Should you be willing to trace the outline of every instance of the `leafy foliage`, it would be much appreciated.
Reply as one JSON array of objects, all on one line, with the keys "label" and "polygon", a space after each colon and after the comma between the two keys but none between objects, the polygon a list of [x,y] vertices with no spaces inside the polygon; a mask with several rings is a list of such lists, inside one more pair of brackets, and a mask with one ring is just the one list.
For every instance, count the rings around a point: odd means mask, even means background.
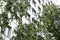
[{"label": "leafy foliage", "polygon": [[[30,22],[29,24],[24,24],[22,23],[22,18],[24,16],[27,18],[28,15],[30,17],[30,14],[27,13],[27,9],[28,9],[28,7],[30,7],[30,5],[29,2],[28,2],[29,0],[21,0],[19,1],[19,0],[2,0],[5,1],[7,4],[5,5],[5,11],[4,12],[2,12],[2,14],[0,14],[0,27],[1,27],[1,32],[3,32],[1,34],[4,33],[6,27],[10,27],[9,23],[10,23],[9,20],[14,20],[14,19],[17,20],[18,24],[17,28],[14,31],[16,35],[16,36],[13,37],[12,38],[11,40],[54,40],[52,38],[55,37],[56,40],[60,40],[60,25],[59,24],[60,24],[60,8],[52,3],[50,3],[50,2],[47,4],[46,5],[43,5],[43,15],[42,16],[40,16],[40,13],[36,13],[36,15],[35,15],[37,17],[38,16],[38,18],[32,18],[32,24],[31,21],[28,20]],[[8,18],[8,15],[10,13],[11,14],[11,17],[10,18]],[[43,34],[43,36],[40,33],[42,33]],[[52,36],[51,34],[53,34]],[[45,37],[46,39],[44,39]],[[51,34],[48,33],[51,33]],[[39,34],[38,34],[39,33]],[[43,37],[44,36],[44,37]]]},{"label": "leafy foliage", "polygon": [[60,11],[59,13],[60,9],[60,8],[52,3],[44,5],[43,4],[44,11],[43,9],[44,13],[43,15],[44,17],[44,22],[43,20],[45,27],[48,29],[46,30],[53,34],[53,35],[51,36],[56,38],[56,40],[60,40],[60,30],[59,32],[60,28],[60,24],[59,26],[60,22]]},{"label": "leafy foliage", "polygon": [[[9,26],[11,26],[7,24],[11,23],[9,21],[10,19],[13,20],[15,19],[16,21],[17,19],[18,25],[14,32],[15,32],[16,35],[17,33],[16,37],[14,37],[10,40],[44,40],[43,37],[42,37],[36,33],[41,31],[38,29],[40,29],[39,26],[36,28],[35,24],[39,25],[36,23],[40,23],[34,19],[33,22],[34,23],[27,24],[23,24],[22,21],[22,17],[25,16],[25,17],[30,16],[27,12],[28,7],[30,6],[28,1],[30,0],[19,0],[21,1],[17,0],[2,0],[4,1],[8,4],[5,5],[5,12],[3,12],[1,17],[3,17],[3,20],[1,21],[4,21],[3,26],[2,24],[3,28],[4,29]],[[11,15],[11,17],[9,19],[8,16],[9,12]],[[18,15],[19,15],[19,16],[18,17]],[[4,26],[5,26],[5,27],[4,28]],[[16,31],[16,29],[17,29],[17,30]]]}]

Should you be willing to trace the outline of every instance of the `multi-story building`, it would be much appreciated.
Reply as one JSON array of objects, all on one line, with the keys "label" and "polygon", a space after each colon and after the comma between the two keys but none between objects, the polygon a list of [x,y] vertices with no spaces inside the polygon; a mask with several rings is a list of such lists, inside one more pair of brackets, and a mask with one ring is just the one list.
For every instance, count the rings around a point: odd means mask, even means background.
[{"label": "multi-story building", "polygon": [[[44,1],[40,0],[30,0],[30,4],[31,6],[32,7],[28,8],[27,13],[31,15],[30,16],[29,20],[32,22],[32,18],[36,18],[35,19],[37,18],[36,13],[40,13],[41,16],[42,14],[42,9],[43,11],[42,6],[42,2]],[[3,36],[3,40],[10,40],[11,36],[12,33],[11,33],[13,29],[13,27],[8,27],[10,28],[6,28],[6,30],[4,34],[1,36]],[[1,12],[5,10],[3,9],[2,8],[1,10],[2,6],[0,9]],[[0,1],[0,4],[3,3],[2,5],[6,4],[2,1],[1,3]],[[14,23],[15,22],[11,23],[11,26],[15,25]],[[25,24],[26,22],[29,23],[27,21],[24,21]],[[3,5],[3,7],[4,7],[4,6]],[[22,20],[23,20],[23,19],[22,18]],[[12,24],[13,24],[14,25],[12,25]],[[11,28],[12,28],[12,29],[11,30]]]},{"label": "multi-story building", "polygon": [[[28,8],[27,13],[30,14],[29,20],[32,22],[32,18],[38,19],[36,18],[39,16],[36,16],[38,12],[39,14],[40,12],[40,17],[42,14],[43,8],[42,7],[43,1],[47,2],[45,1],[47,0],[30,0],[30,4],[31,6],[32,7]],[[10,27],[8,29],[7,27],[5,34],[3,35],[3,39],[6,40],[10,40],[10,39],[13,34],[12,35],[12,31],[14,28],[14,27]],[[25,18],[21,20],[25,23],[27,23],[29,22],[25,20],[24,22],[24,19],[26,18],[22,17]],[[14,22],[16,22],[15,20],[13,23],[12,21],[10,25],[13,26],[14,25],[15,26]],[[1,12],[3,10],[1,9],[0,9]],[[0,4],[1,4],[1,3],[0,2]],[[13,29],[11,29],[11,28],[12,28]],[[13,25],[12,25],[12,24],[13,24]]]}]

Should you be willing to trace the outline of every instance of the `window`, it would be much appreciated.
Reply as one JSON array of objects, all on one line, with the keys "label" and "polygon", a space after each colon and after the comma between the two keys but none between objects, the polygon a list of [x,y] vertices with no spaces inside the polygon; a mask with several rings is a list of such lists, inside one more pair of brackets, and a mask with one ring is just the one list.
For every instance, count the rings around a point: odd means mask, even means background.
[{"label": "window", "polygon": [[26,12],[28,17],[30,18],[30,14],[27,12]]},{"label": "window", "polygon": [[33,7],[32,10],[35,14],[36,12],[34,8]]},{"label": "window", "polygon": [[42,1],[38,0],[39,3]]},{"label": "window", "polygon": [[32,4],[33,2],[35,6],[36,4],[37,3],[33,0],[32,0]]},{"label": "window", "polygon": [[40,12],[41,9],[38,5],[38,9]]}]

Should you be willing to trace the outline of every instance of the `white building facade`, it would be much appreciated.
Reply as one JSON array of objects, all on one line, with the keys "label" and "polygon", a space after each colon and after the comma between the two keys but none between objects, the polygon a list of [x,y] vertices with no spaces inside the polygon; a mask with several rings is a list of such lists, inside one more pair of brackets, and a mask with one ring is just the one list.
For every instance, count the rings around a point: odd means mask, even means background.
[{"label": "white building facade", "polygon": [[[28,8],[27,12],[28,12],[28,14],[30,14],[30,18],[29,19],[32,22],[32,18],[34,18],[37,19],[37,16],[36,15],[37,13],[41,13],[40,15],[42,15],[42,11],[43,9],[42,9],[42,0],[30,0],[30,5],[32,6],[30,8]],[[11,37],[12,37],[13,34],[12,34],[14,27],[17,27],[13,25],[16,25],[14,22],[17,22],[15,21],[10,24],[12,26],[11,28],[7,28],[5,34],[3,35],[3,40],[10,40]],[[28,20],[25,19],[25,17],[23,17],[22,21],[24,21],[24,23],[28,23]],[[25,19],[25,20],[24,19]],[[14,26],[14,27],[13,26]]]},{"label": "white building facade", "polygon": [[[40,16],[42,16],[43,6],[42,8],[43,0],[30,0],[30,6],[32,7],[28,8],[27,12],[28,12],[29,15],[30,13],[30,18],[28,17],[31,22],[32,22],[32,18],[35,18],[37,21],[38,16],[35,15],[38,15],[39,12]],[[13,33],[12,33],[14,28],[18,25],[14,24],[16,23],[16,20],[13,21],[13,23],[12,21],[10,25],[13,27],[6,28],[6,32],[1,36],[3,36],[3,40],[10,40],[11,36],[12,38]],[[22,19],[22,21],[25,23],[29,23],[27,19],[27,22],[24,16]],[[0,9],[1,12],[2,10],[3,9]],[[47,1],[45,0],[44,0],[45,2]],[[0,4],[1,4],[1,3],[0,2]],[[3,7],[4,7],[4,6],[3,5]],[[5,10],[3,10],[3,11],[4,11]],[[17,24],[18,24],[18,23],[17,22]]]}]

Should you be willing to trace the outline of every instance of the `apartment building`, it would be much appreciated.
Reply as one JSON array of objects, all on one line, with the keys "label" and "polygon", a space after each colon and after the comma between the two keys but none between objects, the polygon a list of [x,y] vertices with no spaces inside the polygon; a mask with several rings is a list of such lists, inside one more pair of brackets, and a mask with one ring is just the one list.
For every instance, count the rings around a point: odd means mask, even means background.
[{"label": "apartment building", "polygon": [[26,11],[31,15],[31,21],[32,19],[32,18],[36,18],[36,13],[41,13],[40,16],[42,13],[42,9],[43,11],[42,6],[42,0],[31,0],[30,3],[31,7]]},{"label": "apartment building", "polygon": [[[30,0],[30,4],[31,6],[32,7],[28,8],[27,13],[31,16],[27,18],[32,22],[32,18],[38,19],[37,18],[39,17],[35,15],[37,15],[37,13],[40,13],[40,17],[42,14],[43,9],[42,6],[43,0]],[[10,28],[6,28],[6,30],[4,34],[1,36],[3,36],[3,40],[10,40],[10,38],[11,38],[13,34],[12,33],[13,27],[8,27]],[[29,22],[25,21],[22,19],[24,22],[24,23],[28,23]],[[11,24],[13,26],[14,25],[15,25],[13,21]],[[2,10],[3,9],[0,10],[1,12]],[[4,2],[3,3],[4,5]],[[1,4],[1,3],[0,2],[0,4]],[[16,22],[16,21],[15,20],[15,22]],[[12,24],[13,22],[13,25]]]}]

